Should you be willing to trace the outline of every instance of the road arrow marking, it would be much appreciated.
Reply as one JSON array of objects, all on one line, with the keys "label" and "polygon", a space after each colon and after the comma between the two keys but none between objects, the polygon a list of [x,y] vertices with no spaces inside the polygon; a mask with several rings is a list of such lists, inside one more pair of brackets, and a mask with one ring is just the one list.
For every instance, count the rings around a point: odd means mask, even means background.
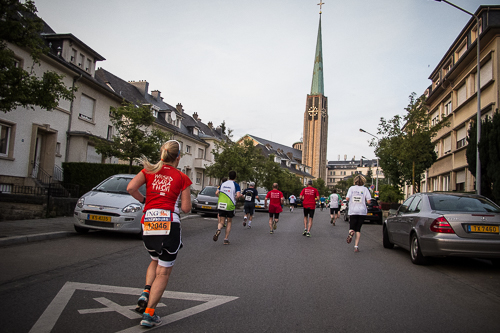
[{"label": "road arrow marking", "polygon": [[[76,290],[131,295],[138,295],[144,290],[141,288],[133,288],[103,285],[91,284],[72,282],[66,282],[66,283],[52,301],[29,332],[35,333],[42,332],[50,333]],[[204,302],[205,303],[162,317],[162,325],[168,324],[196,314],[237,299],[239,297],[204,294],[200,294],[170,291],[165,291],[161,298],[167,298],[192,301]],[[94,309],[78,310],[82,314],[87,314],[93,312],[117,312],[131,319],[135,319],[138,317],[130,315],[130,306],[121,306],[102,297],[94,299],[107,307],[100,309]],[[120,331],[122,333],[144,332],[138,324],[128,329]]]}]

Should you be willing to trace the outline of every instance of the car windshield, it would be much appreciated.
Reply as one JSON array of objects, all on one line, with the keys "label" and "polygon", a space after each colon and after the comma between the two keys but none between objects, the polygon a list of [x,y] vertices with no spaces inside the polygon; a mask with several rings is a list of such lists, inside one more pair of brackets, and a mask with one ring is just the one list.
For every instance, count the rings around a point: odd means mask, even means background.
[{"label": "car windshield", "polygon": [[266,194],[259,194],[258,197],[259,195],[259,200],[265,200],[266,196]]},{"label": "car windshield", "polygon": [[461,196],[447,195],[444,194],[440,195],[435,195],[429,196],[429,200],[432,210],[437,210],[459,212],[479,212],[500,213],[500,207],[499,207],[490,201],[484,198],[478,197]]},{"label": "car windshield", "polygon": [[[99,185],[98,187],[93,190],[97,191],[111,193],[128,194],[127,187],[132,178],[128,177],[112,177]],[[146,187],[144,183],[139,189],[140,193],[146,196]]]},{"label": "car windshield", "polygon": [[206,187],[198,194],[207,196],[211,196],[215,197],[217,195],[215,195],[217,188],[215,187]]}]

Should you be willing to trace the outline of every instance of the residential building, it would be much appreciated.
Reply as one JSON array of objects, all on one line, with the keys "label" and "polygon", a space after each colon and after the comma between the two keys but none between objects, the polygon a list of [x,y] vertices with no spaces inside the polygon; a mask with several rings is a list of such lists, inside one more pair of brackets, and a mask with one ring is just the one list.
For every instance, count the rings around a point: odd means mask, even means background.
[{"label": "residential building", "polygon": [[377,167],[377,159],[364,159],[356,160],[354,156],[351,160],[347,160],[347,155],[344,155],[344,160],[340,160],[340,155],[338,161],[329,161],[327,167],[326,174],[327,172],[327,186],[332,189],[337,185],[339,181],[347,179],[357,174],[361,174],[366,177],[371,171],[372,182],[366,185],[376,185],[377,171],[378,168],[378,176],[379,180],[385,178],[382,169]]},{"label": "residential building", "polygon": [[0,190],[5,193],[9,193],[13,186],[34,186],[50,179],[62,180],[62,171],[61,167],[63,162],[105,162],[96,152],[92,142],[94,137],[107,138],[110,123],[109,114],[110,107],[116,107],[120,105],[122,97],[101,84],[94,77],[96,63],[106,59],[72,34],[58,34],[45,24],[42,36],[50,50],[49,54],[41,56],[40,65],[34,65],[28,50],[9,43],[6,46],[13,51],[18,65],[29,71],[33,70],[39,78],[45,71],[52,71],[64,76],[63,81],[66,86],[78,88],[72,101],[61,100],[58,107],[52,110],[42,109],[38,107],[28,108],[19,107],[9,112],[0,114],[0,126],[2,142],[0,146]]},{"label": "residential building", "polygon": [[433,140],[438,158],[436,162],[427,170],[421,183],[421,191],[462,191],[471,192],[475,191],[475,175],[470,172],[466,157],[467,139],[468,131],[472,123],[476,121],[478,108],[477,97],[477,40],[480,35],[480,56],[481,118],[490,117],[498,110],[499,103],[500,53],[500,6],[483,5],[479,7],[475,13],[479,19],[479,32],[476,23],[476,19],[471,18],[456,38],[428,78],[433,82],[426,91],[427,99],[432,124],[446,118],[450,121],[450,126],[441,129]]}]

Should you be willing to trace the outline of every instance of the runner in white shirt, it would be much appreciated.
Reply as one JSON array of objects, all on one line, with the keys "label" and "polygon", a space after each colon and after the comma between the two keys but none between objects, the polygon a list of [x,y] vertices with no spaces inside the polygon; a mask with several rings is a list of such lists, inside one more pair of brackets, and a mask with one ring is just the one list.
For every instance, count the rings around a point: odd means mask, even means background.
[{"label": "runner in white shirt", "polygon": [[339,212],[341,205],[342,202],[340,196],[336,193],[336,189],[333,189],[333,193],[329,196],[329,203],[330,209],[331,223],[334,227],[335,226],[336,220],[339,216]]},{"label": "runner in white shirt", "polygon": [[367,203],[371,200],[371,196],[370,192],[367,188],[363,186],[367,180],[361,175],[357,175],[354,179],[354,184],[356,185],[350,187],[347,194],[346,199],[349,203],[348,211],[350,226],[349,234],[347,238],[347,244],[351,243],[353,236],[356,235],[354,250],[356,252],[360,252],[358,247],[360,236],[360,230],[363,222],[367,213]]},{"label": "runner in white shirt", "polygon": [[291,211],[292,213],[295,206],[296,198],[293,194],[289,197],[290,211],[290,213]]}]

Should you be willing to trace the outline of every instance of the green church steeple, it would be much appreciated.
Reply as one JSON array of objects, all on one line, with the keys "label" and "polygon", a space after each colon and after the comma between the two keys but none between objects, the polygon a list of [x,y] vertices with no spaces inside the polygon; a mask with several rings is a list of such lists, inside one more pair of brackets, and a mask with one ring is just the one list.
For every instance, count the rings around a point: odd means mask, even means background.
[{"label": "green church steeple", "polygon": [[324,95],[323,69],[322,56],[322,45],[321,22],[321,12],[320,15],[318,32],[314,66],[313,75],[311,89],[311,95]]}]

